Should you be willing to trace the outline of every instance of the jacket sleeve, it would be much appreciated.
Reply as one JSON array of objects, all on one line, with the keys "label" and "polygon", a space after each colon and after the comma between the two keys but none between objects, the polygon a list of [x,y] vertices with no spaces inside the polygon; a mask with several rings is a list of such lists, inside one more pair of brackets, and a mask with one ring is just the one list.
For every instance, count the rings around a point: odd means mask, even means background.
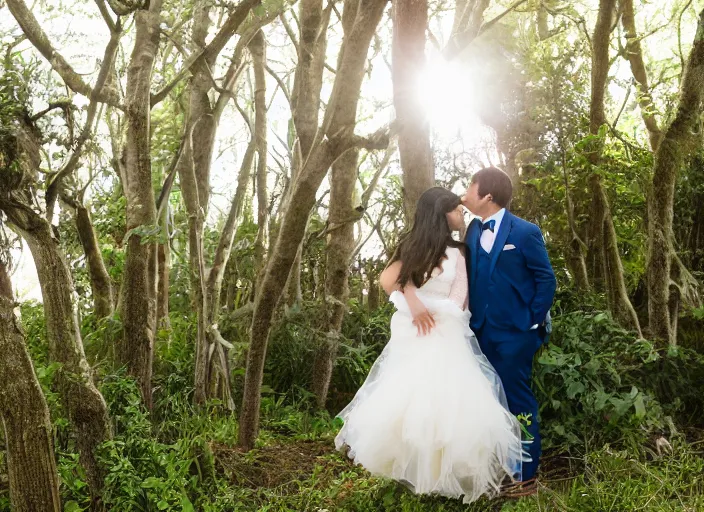
[{"label": "jacket sleeve", "polygon": [[530,305],[532,316],[533,324],[540,324],[544,322],[553,301],[556,288],[556,279],[545,246],[544,240],[542,234],[536,225],[526,237],[524,244],[523,254],[526,260],[526,264],[533,277],[535,283],[536,293]]}]

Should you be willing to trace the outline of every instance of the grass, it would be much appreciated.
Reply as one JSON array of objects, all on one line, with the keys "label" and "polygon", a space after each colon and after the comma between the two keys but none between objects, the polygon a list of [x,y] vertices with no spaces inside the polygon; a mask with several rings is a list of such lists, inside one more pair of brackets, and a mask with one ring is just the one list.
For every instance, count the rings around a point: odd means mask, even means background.
[{"label": "grass", "polygon": [[653,457],[647,449],[641,457],[605,446],[579,458],[549,453],[543,460],[543,472],[537,496],[516,500],[481,500],[470,505],[462,505],[462,501],[430,496],[416,496],[397,483],[372,476],[333,450],[332,435],[328,434],[315,439],[296,439],[272,438],[266,445],[246,454],[225,445],[213,445],[217,472],[237,494],[238,511],[263,511],[360,512],[371,511],[406,512],[540,512],[544,511],[587,512],[623,512],[644,510],[662,512],[698,512],[704,509],[704,440],[689,442],[682,435],[671,441],[672,450]]}]

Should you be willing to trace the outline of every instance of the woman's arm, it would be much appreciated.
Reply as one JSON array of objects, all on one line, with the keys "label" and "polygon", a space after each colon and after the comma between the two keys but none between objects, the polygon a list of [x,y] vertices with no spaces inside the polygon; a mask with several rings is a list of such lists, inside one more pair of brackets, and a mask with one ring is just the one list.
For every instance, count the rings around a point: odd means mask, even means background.
[{"label": "woman's arm", "polygon": [[402,289],[398,281],[402,263],[401,261],[396,261],[387,267],[380,276],[379,282],[386,293],[389,295],[395,291],[402,291],[407,302],[413,319],[413,323],[418,329],[418,335],[426,335],[435,326],[435,322],[432,316],[420,299],[416,296],[416,288],[413,283],[409,283]]},{"label": "woman's arm", "polygon": [[381,274],[379,280],[380,284],[386,293],[388,296],[394,291],[398,291],[402,290],[398,281],[402,264],[402,261],[396,261],[388,266]]}]

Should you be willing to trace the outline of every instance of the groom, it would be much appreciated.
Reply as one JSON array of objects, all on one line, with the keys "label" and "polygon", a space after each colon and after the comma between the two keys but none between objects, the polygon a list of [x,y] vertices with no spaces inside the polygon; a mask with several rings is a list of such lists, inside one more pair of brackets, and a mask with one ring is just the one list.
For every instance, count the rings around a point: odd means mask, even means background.
[{"label": "groom", "polygon": [[514,415],[528,417],[527,430],[534,439],[526,447],[532,461],[522,463],[522,481],[505,489],[505,495],[517,497],[535,493],[537,488],[535,477],[538,468],[541,448],[538,420],[538,404],[531,388],[532,363],[535,353],[545,339],[550,310],[556,287],[556,280],[546,251],[542,234],[537,226],[513,215],[507,210],[512,194],[512,182],[506,173],[496,167],[487,167],[475,173],[462,202],[477,217],[471,222],[466,235],[466,260],[469,283],[470,325],[477,337],[482,350],[497,372],[503,383],[509,408]]}]

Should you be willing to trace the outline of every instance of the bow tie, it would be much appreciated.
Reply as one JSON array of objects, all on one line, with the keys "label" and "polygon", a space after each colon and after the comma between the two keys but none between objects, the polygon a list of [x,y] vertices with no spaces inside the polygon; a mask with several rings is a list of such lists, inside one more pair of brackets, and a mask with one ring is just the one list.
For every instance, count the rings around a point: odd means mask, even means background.
[{"label": "bow tie", "polygon": [[496,220],[490,220],[482,224],[482,232],[487,229],[494,233]]}]

